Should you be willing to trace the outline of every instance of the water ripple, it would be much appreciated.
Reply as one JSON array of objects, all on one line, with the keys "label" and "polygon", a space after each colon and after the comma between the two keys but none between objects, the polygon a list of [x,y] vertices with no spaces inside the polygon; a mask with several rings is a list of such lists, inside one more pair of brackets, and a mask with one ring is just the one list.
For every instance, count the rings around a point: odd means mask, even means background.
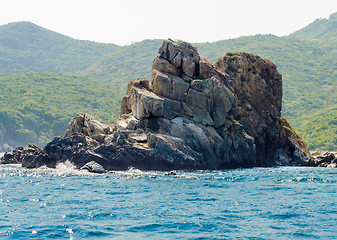
[{"label": "water ripple", "polygon": [[76,170],[73,166],[66,164],[54,169],[43,168],[37,169],[25,169],[17,165],[0,165],[0,239],[157,239],[336,239],[335,226],[337,219],[336,201],[337,195],[337,170],[318,168],[259,168],[216,171],[177,171],[175,175],[167,175],[163,172],[152,171],[146,172],[134,169],[98,175]]}]

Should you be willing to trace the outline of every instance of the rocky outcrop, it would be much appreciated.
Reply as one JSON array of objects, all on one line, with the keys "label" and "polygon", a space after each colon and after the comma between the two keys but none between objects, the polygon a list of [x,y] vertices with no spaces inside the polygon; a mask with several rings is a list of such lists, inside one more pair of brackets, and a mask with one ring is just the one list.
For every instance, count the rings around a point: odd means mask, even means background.
[{"label": "rocky outcrop", "polygon": [[319,151],[317,151],[312,153],[312,158],[308,165],[309,166],[328,167],[336,168],[337,166],[337,151],[331,152]]},{"label": "rocky outcrop", "polygon": [[168,40],[163,42],[153,63],[151,81],[140,79],[130,81],[127,88],[127,96],[123,98],[121,106],[121,117],[114,125],[93,118],[85,114],[80,114],[72,119],[63,138],[57,137],[42,150],[34,155],[30,162],[24,165],[28,167],[36,167],[44,165],[53,166],[57,163],[68,160],[80,168],[87,163],[93,161],[101,165],[108,170],[121,170],[133,167],[145,170],[204,169],[216,169],[242,167],[284,165],[299,165],[309,162],[309,153],[305,144],[281,116],[282,92],[282,78],[274,64],[255,55],[245,53],[227,54],[214,64],[199,56],[197,49],[188,43]]},{"label": "rocky outcrop", "polygon": [[10,153],[5,153],[3,157],[1,158],[0,159],[0,163],[3,164],[21,164],[25,165],[25,163],[29,162],[34,158],[35,158],[37,154],[41,151],[41,148],[40,148],[33,144],[29,144],[27,147],[21,147],[23,146],[17,147]]}]

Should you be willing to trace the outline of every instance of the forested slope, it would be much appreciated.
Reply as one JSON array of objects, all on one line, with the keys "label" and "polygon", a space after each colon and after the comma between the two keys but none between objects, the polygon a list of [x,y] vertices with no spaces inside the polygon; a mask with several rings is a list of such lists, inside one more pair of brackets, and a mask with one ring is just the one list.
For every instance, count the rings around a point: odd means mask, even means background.
[{"label": "forested slope", "polygon": [[327,19],[317,19],[312,23],[305,27],[289,35],[290,36],[299,39],[307,41],[314,40],[318,40],[325,43],[332,44],[336,45],[337,43],[336,33],[337,29],[337,11],[336,13],[329,15],[331,16]]},{"label": "forested slope", "polygon": [[[152,62],[163,40],[145,40],[128,46],[120,47],[113,44],[101,44],[73,39],[26,22],[19,22],[0,26],[0,73],[7,73],[0,76],[0,149],[3,142],[14,145],[32,142],[42,145],[48,141],[55,135],[62,135],[70,118],[80,111],[87,112],[106,121],[113,121],[119,116],[120,102],[126,90],[127,83],[133,79],[143,77],[150,78]],[[320,19],[289,36],[281,37],[270,35],[257,35],[209,43],[195,43],[201,55],[214,62],[228,52],[248,52],[257,54],[274,62],[283,76],[283,114],[309,145],[310,149],[332,150],[336,148],[337,130],[336,120],[337,108],[337,39],[336,13],[328,19]],[[71,73],[71,75],[40,72],[50,72]]]},{"label": "forested slope", "polygon": [[0,148],[4,143],[13,146],[20,144],[34,143],[42,146],[55,136],[59,136],[63,135],[70,119],[80,112],[88,113],[111,122],[119,116],[119,111],[114,111],[113,105],[120,105],[118,94],[111,85],[86,78],[68,75],[49,73],[16,73],[14,74],[0,74]]},{"label": "forested slope", "polygon": [[31,71],[35,71],[69,73],[75,73],[90,66],[101,57],[106,54],[113,52],[121,48],[121,47],[114,44],[106,44],[87,41],[76,40],[58,33],[48,30],[29,22],[17,22],[1,26],[0,27],[0,73],[7,73]]}]

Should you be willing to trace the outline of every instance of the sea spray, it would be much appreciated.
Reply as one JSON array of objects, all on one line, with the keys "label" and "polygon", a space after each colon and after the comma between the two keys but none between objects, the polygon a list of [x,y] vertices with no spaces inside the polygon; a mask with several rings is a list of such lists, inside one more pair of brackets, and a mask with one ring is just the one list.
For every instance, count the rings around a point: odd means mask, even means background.
[{"label": "sea spray", "polygon": [[92,174],[87,171],[82,171],[76,168],[76,166],[69,161],[67,159],[67,161],[57,164],[56,168],[54,169],[52,169],[53,174],[57,175],[58,176],[62,176],[79,175],[85,175]]}]

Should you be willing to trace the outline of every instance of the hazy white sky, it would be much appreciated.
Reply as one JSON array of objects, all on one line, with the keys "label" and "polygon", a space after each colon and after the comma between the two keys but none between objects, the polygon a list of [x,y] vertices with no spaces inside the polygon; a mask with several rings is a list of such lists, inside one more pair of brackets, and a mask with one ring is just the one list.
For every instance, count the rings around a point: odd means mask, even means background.
[{"label": "hazy white sky", "polygon": [[180,39],[192,42],[203,42],[220,40],[248,35],[261,34],[272,34],[280,36],[289,34],[309,24],[317,18],[328,18],[330,14],[337,12],[337,0],[201,0],[112,0],[1,0],[0,7],[0,25],[23,20],[32,22],[45,28],[79,39],[123,45],[136,41],[140,41],[145,39],[166,38]]}]

